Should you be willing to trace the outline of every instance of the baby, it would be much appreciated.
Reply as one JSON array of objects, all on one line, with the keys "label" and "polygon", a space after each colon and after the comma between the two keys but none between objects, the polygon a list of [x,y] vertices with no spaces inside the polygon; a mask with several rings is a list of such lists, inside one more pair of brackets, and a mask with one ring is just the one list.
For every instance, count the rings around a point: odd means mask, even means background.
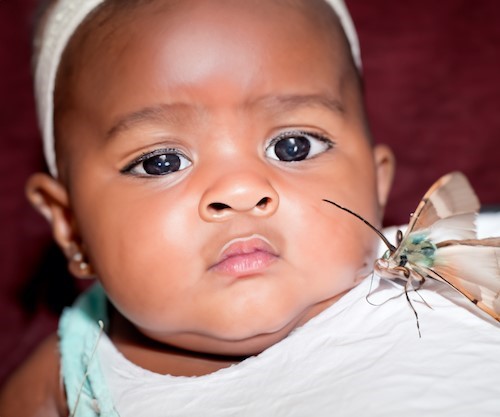
[{"label": "baby", "polygon": [[[412,313],[401,298],[376,307],[366,302],[378,237],[358,220],[322,201],[326,198],[341,203],[379,227],[392,179],[394,161],[388,147],[373,144],[364,110],[357,39],[348,13],[341,0],[60,0],[51,5],[42,20],[37,69],[37,98],[50,174],[34,174],[26,187],[30,200],[52,225],[54,237],[67,257],[70,271],[79,278],[99,281],[61,319],[58,335],[51,336],[13,377],[3,391],[0,415],[157,416],[364,415],[370,406],[370,415],[467,415],[498,410],[500,395],[480,380],[474,391],[469,381],[487,371],[500,375],[500,364],[494,351],[469,357],[480,341],[500,343],[500,334],[491,324],[440,296],[441,287],[423,297],[436,311],[423,307],[420,318],[425,335],[419,341]],[[380,286],[381,299],[386,301],[402,290]],[[458,383],[442,382],[454,374]],[[447,341],[436,348],[437,339]]]}]

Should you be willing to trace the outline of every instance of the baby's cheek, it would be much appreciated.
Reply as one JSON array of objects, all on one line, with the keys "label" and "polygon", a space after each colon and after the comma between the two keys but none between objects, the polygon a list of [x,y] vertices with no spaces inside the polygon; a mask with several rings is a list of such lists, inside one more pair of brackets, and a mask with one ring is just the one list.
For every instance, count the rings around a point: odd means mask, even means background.
[{"label": "baby's cheek", "polygon": [[331,235],[326,237],[323,242],[323,246],[317,246],[320,250],[314,251],[314,256],[316,260],[318,269],[324,268],[335,273],[338,280],[344,280],[347,284],[355,282],[360,270],[367,270],[367,266],[372,265],[375,255],[377,246],[377,238],[372,231],[362,223],[356,220],[344,219],[346,221],[338,220],[334,226]]}]

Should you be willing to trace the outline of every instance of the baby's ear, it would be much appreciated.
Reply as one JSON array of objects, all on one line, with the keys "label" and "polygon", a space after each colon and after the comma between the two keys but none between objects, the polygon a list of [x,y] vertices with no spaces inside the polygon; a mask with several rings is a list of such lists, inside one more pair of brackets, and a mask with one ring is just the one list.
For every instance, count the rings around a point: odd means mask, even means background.
[{"label": "baby's ear", "polygon": [[[63,239],[67,237],[69,231],[67,230],[68,210],[68,193],[61,183],[47,174],[37,173],[31,176],[26,184],[26,196],[35,209],[51,224],[55,239],[60,243],[60,238]],[[62,222],[65,224],[60,224]]]},{"label": "baby's ear", "polygon": [[394,154],[388,146],[384,145],[376,145],[374,149],[374,156],[377,178],[377,190],[379,206],[383,210],[385,207],[392,184],[395,170],[395,161]]},{"label": "baby's ear", "polygon": [[68,194],[64,186],[58,181],[47,174],[41,173],[36,173],[29,178],[26,187],[26,194],[28,199],[37,211],[44,216],[51,226],[54,239],[65,253],[74,244],[77,233],[75,229],[75,224],[69,204]]}]

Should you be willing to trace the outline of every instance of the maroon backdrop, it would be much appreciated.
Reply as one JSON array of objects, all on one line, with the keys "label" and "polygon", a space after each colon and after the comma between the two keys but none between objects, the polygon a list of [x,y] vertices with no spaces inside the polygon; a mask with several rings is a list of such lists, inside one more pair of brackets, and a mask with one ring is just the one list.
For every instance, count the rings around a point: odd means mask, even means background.
[{"label": "maroon backdrop", "polygon": [[[462,170],[469,176],[483,203],[491,206],[500,205],[500,83],[497,78],[500,73],[500,2],[496,0],[347,0],[358,29],[362,47],[368,107],[376,140],[390,145],[396,153],[398,164],[396,179],[387,210],[386,224],[404,223],[426,189],[437,177],[451,170]],[[1,0],[0,5],[0,322],[0,382],[18,364],[41,338],[55,328],[57,314],[64,305],[71,302],[77,291],[74,282],[67,276],[61,255],[53,246],[47,225],[29,206],[24,198],[23,185],[29,175],[43,167],[40,144],[35,119],[30,72],[30,34],[34,0]]]}]

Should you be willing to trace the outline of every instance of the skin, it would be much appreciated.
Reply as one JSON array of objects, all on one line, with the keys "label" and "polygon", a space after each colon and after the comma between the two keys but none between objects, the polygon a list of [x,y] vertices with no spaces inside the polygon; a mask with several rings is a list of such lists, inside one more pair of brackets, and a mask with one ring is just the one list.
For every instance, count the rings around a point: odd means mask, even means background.
[{"label": "skin", "polygon": [[[54,237],[68,257],[70,270],[81,279],[97,275],[112,302],[110,338],[129,360],[152,371],[177,375],[203,375],[265,350],[332,304],[369,273],[375,255],[376,235],[357,220],[321,200],[326,197],[354,210],[374,224],[379,225],[392,178],[393,158],[386,146],[371,146],[358,80],[344,38],[328,6],[316,1],[299,2],[218,0],[220,8],[203,0],[180,1],[150,1],[136,8],[115,13],[111,19],[87,23],[71,43],[62,66],[57,95],[60,110],[56,114],[59,180],[38,173],[28,183],[28,197],[53,226]],[[181,153],[184,169],[161,176],[144,176],[142,163],[132,164],[147,153],[173,153]],[[273,143],[298,137],[314,145],[312,157],[294,162],[277,161]],[[13,379],[6,392],[22,392],[31,371],[56,352],[54,337]],[[56,415],[64,414],[59,384],[51,384],[44,404]],[[250,242],[252,252],[224,262],[224,251],[231,243]],[[76,247],[82,250],[90,266],[82,270],[71,259]],[[52,382],[57,365],[38,373]],[[254,248],[266,241],[266,249]],[[38,409],[40,401],[27,409]]]}]

